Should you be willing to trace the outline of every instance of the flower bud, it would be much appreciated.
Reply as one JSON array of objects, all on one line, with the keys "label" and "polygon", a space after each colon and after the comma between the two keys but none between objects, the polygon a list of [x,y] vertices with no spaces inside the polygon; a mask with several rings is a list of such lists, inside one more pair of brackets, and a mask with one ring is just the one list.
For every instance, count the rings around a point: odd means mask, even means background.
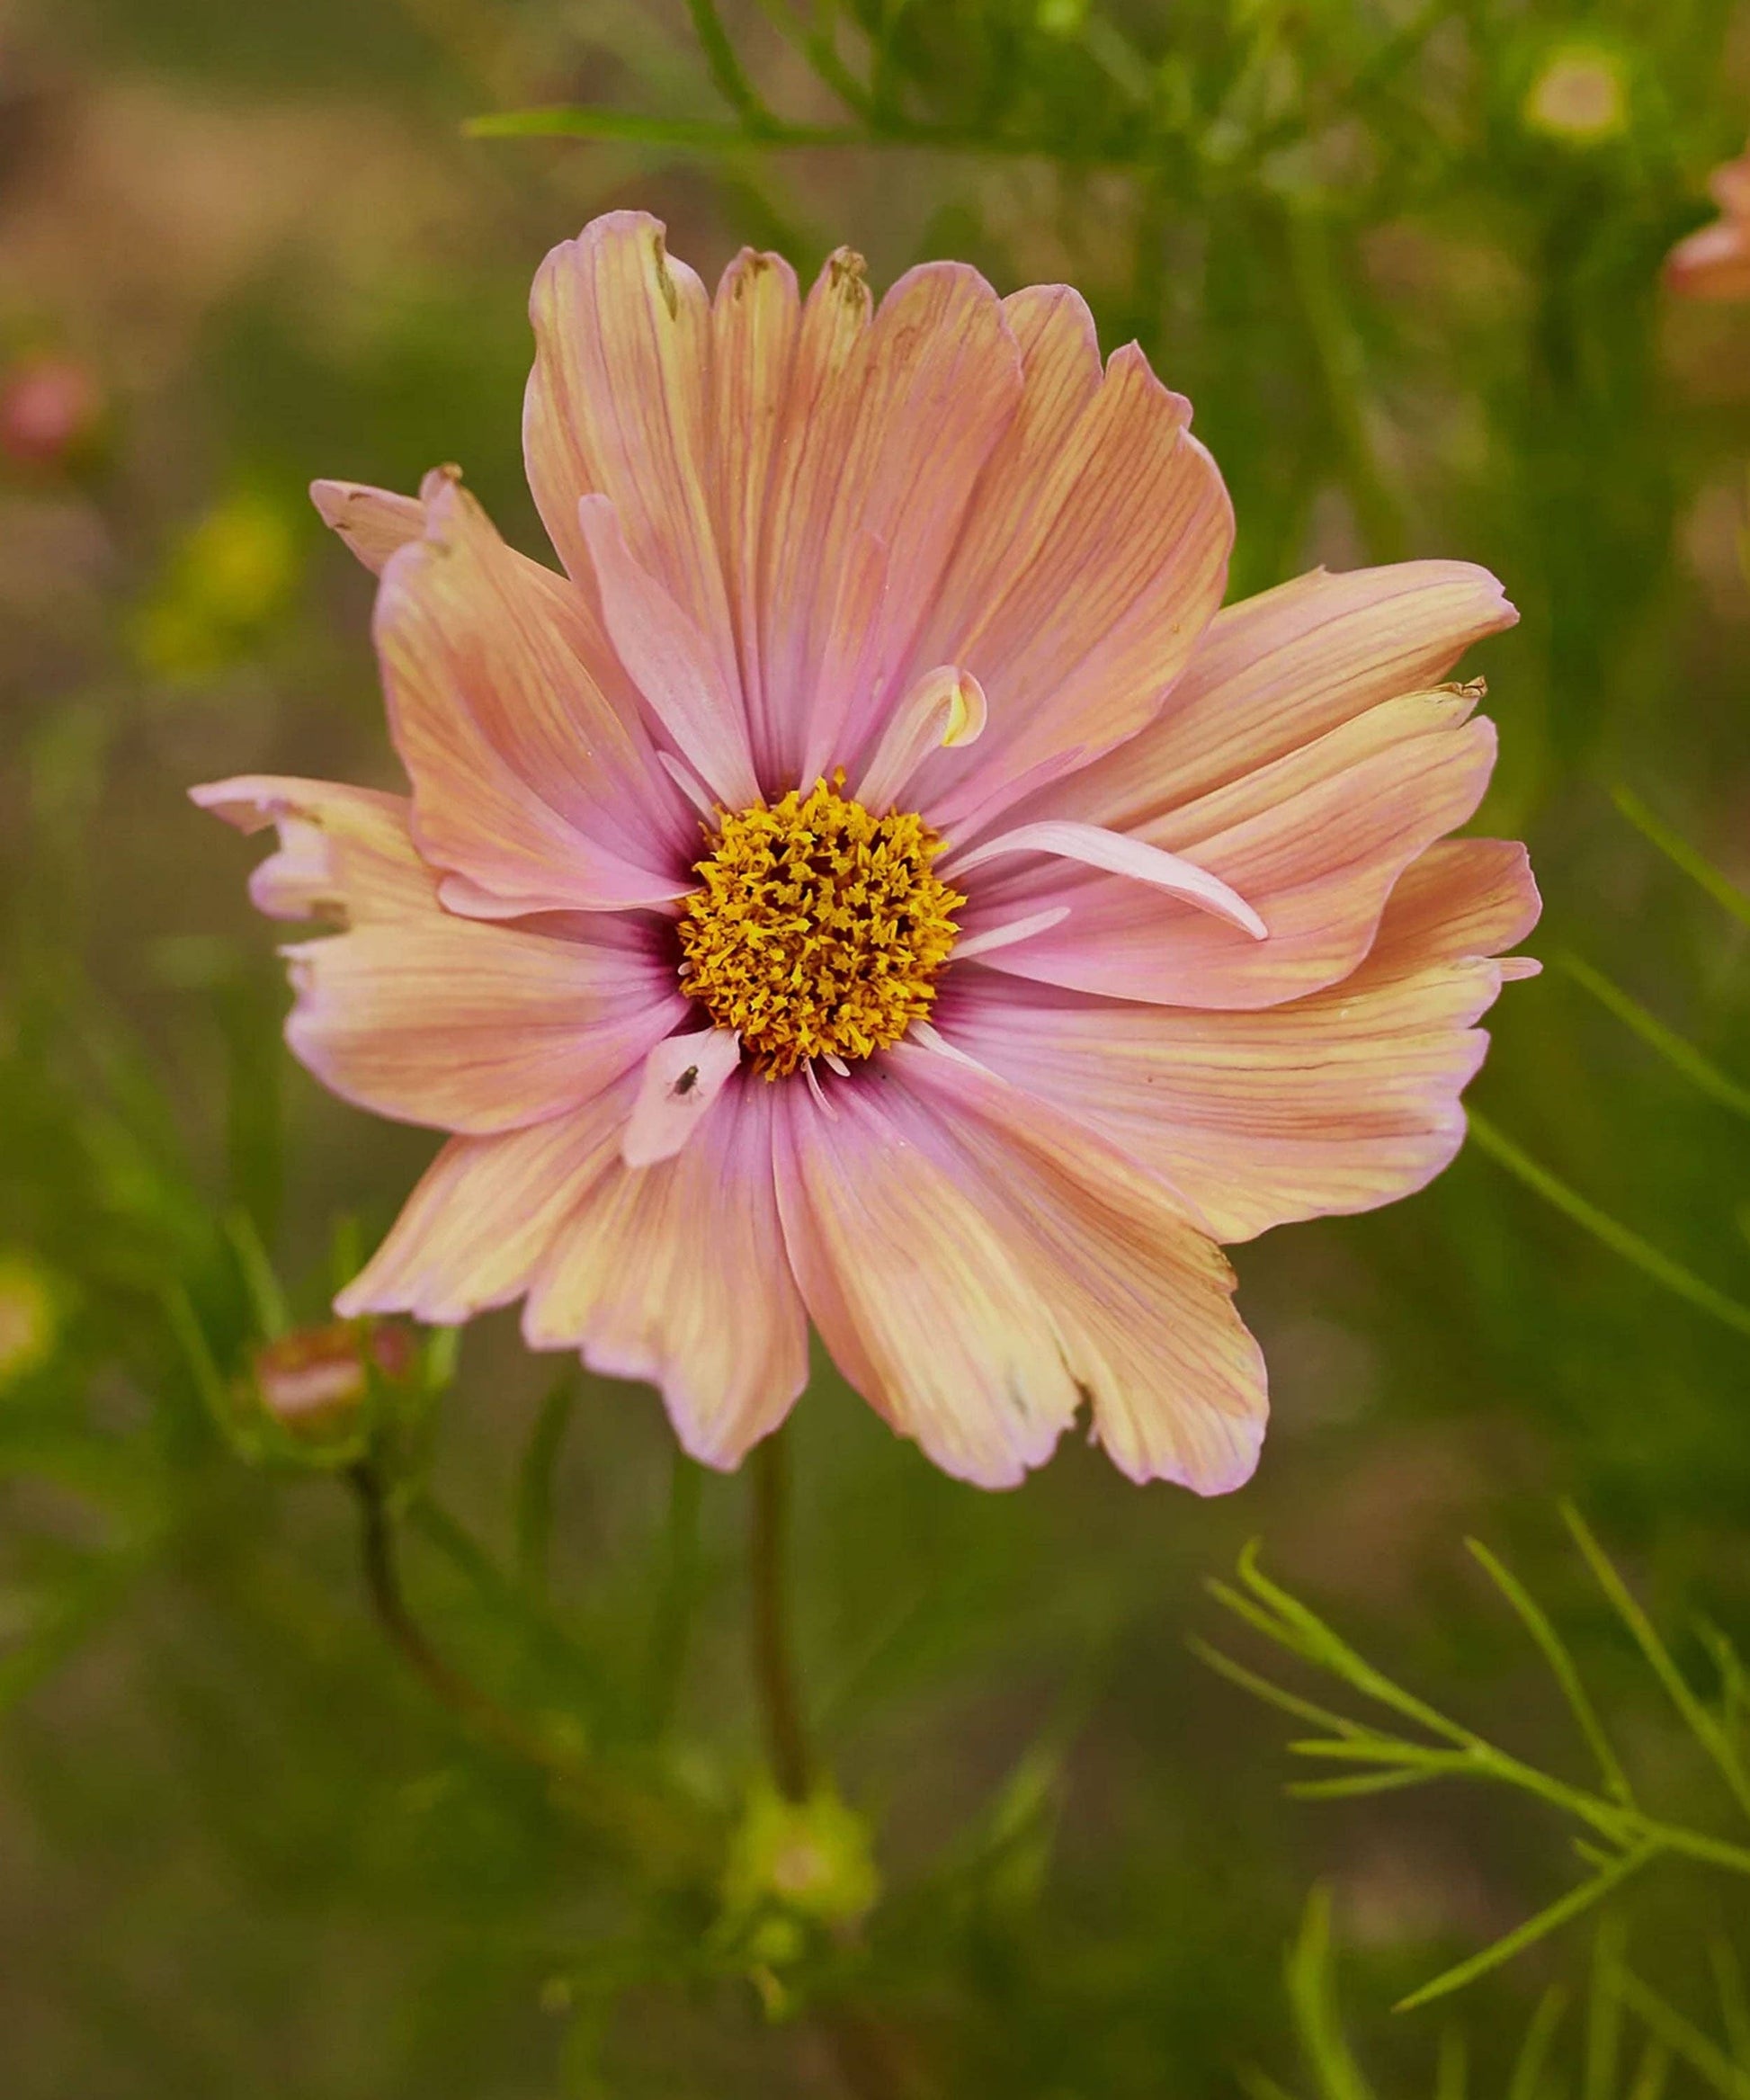
[{"label": "flower bud", "polygon": [[370,1391],[365,1334],[352,1323],[334,1323],[324,1327],[293,1330],[258,1350],[253,1366],[256,1393],[263,1408],[281,1426],[299,1437],[327,1441],[355,1419]]},{"label": "flower bud", "polygon": [[879,1888],[867,1823],[830,1788],[819,1788],[802,1802],[789,1801],[764,1782],[751,1793],[729,1850],[723,1887],[726,1915],[744,1918],[773,1912],[829,1926],[852,1925],[874,1905]]}]

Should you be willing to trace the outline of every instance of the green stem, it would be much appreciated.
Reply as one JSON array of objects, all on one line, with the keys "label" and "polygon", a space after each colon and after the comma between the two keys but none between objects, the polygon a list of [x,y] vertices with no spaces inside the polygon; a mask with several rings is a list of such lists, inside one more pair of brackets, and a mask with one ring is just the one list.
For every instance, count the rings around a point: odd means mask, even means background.
[{"label": "green stem", "polygon": [[797,1802],[808,1798],[809,1764],[793,1666],[786,1572],[790,1480],[785,1434],[781,1428],[756,1445],[750,1459],[752,1501],[749,1553],[754,1668],[773,1779],[785,1797]]},{"label": "green stem", "polygon": [[543,1772],[562,1791],[566,1802],[617,1851],[635,1853],[660,1874],[693,1869],[701,1863],[706,1836],[665,1801],[591,1758],[579,1756],[513,1715],[456,1669],[435,1649],[410,1612],[401,1584],[394,1529],[381,1477],[371,1461],[362,1461],[348,1471],[362,1515],[361,1550],[367,1589],[376,1616],[391,1644],[435,1698],[476,1734],[513,1757]]},{"label": "green stem", "polygon": [[645,1735],[658,1740],[667,1729],[683,1671],[699,1578],[699,1519],[702,1470],[677,1446],[674,1456],[662,1573],[647,1644],[647,1668],[641,1704]]},{"label": "green stem", "polygon": [[1331,252],[1331,230],[1326,219],[1313,207],[1295,204],[1287,214],[1287,232],[1291,273],[1335,442],[1338,464],[1362,536],[1372,559],[1382,563],[1403,559],[1406,534],[1398,502],[1375,451],[1366,421],[1367,391],[1360,346],[1349,317]]}]

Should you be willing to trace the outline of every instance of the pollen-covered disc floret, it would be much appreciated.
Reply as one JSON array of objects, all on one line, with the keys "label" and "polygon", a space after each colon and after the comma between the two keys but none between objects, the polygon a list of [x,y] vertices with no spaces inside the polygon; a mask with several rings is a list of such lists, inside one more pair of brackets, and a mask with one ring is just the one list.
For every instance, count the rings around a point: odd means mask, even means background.
[{"label": "pollen-covered disc floret", "polygon": [[711,852],[695,866],[703,886],[686,899],[680,923],[683,987],[723,1027],[737,1029],[758,1068],[772,1078],[790,1074],[808,1059],[860,1059],[899,1040],[912,1023],[926,1017],[935,997],[934,981],[957,937],[954,914],[967,900],[932,872],[943,842],[914,813],[875,815],[821,780],[805,798],[794,789],[777,802],[724,815],[711,836]]}]

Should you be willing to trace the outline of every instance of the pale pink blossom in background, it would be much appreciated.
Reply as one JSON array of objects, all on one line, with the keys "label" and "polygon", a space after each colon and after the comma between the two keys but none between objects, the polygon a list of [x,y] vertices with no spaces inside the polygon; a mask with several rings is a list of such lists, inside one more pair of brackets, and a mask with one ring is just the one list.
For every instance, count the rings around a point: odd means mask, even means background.
[{"label": "pale pink blossom in background", "polygon": [[52,466],[75,452],[94,434],[103,416],[104,399],[94,376],[87,366],[67,356],[35,354],[21,358],[0,371],[0,456],[26,466]]},{"label": "pale pink blossom in background", "polygon": [[1666,259],[1665,276],[1670,288],[1679,295],[1698,300],[1726,301],[1750,299],[1750,152],[1716,169],[1709,180],[1710,192],[1723,216],[1679,242]]},{"label": "pale pink blossom in background", "polygon": [[1222,612],[1232,518],[1219,471],[1134,345],[1102,363],[1085,304],[1065,286],[997,296],[972,269],[943,262],[911,271],[872,313],[859,260],[842,250],[804,299],[781,259],[744,252],[711,298],[644,214],[615,212],[550,255],[537,278],[525,443],[530,481],[566,575],[509,550],[448,469],[417,499],[321,482],[321,512],[380,578],[375,630],[407,798],[318,782],[254,776],[194,791],[242,829],[280,828],[253,895],[274,916],[336,918],[344,931],[291,948],[293,1050],[336,1092],[368,1109],[453,1133],[339,1310],[451,1323],[521,1297],[528,1342],[660,1387],[686,1450],[727,1467],[781,1421],[805,1383],[810,1321],[854,1388],[948,1471],[994,1488],[1042,1461],[1079,1412],[1124,1472],[1220,1492],[1252,1472],[1264,1429],[1265,1375],[1219,1247],[1289,1220],[1371,1208],[1422,1187],[1463,1142],[1460,1095],[1486,1048],[1478,1027],[1539,908],[1521,846],[1449,837],[1477,809],[1496,751],[1474,688],[1441,684],[1464,649],[1516,617],[1492,576],[1457,561],[1307,576]]}]

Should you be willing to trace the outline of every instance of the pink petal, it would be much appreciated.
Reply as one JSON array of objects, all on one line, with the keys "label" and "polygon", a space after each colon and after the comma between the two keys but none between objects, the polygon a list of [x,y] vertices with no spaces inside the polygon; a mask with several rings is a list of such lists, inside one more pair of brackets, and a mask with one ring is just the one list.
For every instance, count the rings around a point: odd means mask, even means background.
[{"label": "pink petal", "polygon": [[298,1001],[285,1028],[288,1043],[305,1066],[341,1097],[388,1117],[456,1131],[487,1132],[516,1128],[562,1113],[594,1095],[641,1059],[689,1010],[659,955],[634,961],[617,950],[527,934],[435,911],[423,921],[362,928],[285,950]]},{"label": "pink petal", "polygon": [[[888,551],[886,542],[873,532],[861,527],[851,535],[814,684],[821,693],[876,695],[884,689],[879,658],[883,641],[881,618],[888,588]],[[811,710],[803,736],[802,756],[796,776],[799,784],[808,786],[831,773],[844,734],[842,714],[835,708]]]},{"label": "pink petal", "polygon": [[672,596],[632,559],[612,503],[603,496],[589,496],[580,500],[579,517],[610,639],[641,694],[687,763],[731,809],[746,808],[760,798],[739,692],[724,684],[701,637]]},{"label": "pink petal", "polygon": [[[800,779],[805,753],[825,752],[823,764],[853,764],[883,718],[882,695],[903,690],[913,642],[963,523],[979,472],[1015,410],[1021,386],[1019,358],[995,292],[973,270],[946,262],[924,265],[900,278],[869,324],[861,260],[842,250],[828,261],[804,308],[772,479],[766,494],[760,655],[779,777],[787,785]],[[884,591],[870,604],[871,539],[885,552]],[[844,666],[862,664],[862,676],[846,682]],[[925,662],[951,660],[946,650]]]},{"label": "pink petal", "polygon": [[1473,1025],[1498,992],[1499,966],[1480,961],[1434,965],[1421,977],[1358,993],[1341,987],[1263,1011],[1230,1013],[1091,1000],[1056,1006],[1049,992],[964,982],[941,1014],[947,1038],[1026,1091],[1083,1120],[1180,1190],[1217,1240],[1236,1243],[1290,1220],[1371,1209],[1418,1190],[1447,1165],[1464,1138],[1459,1095],[1482,1059],[1487,1040]]},{"label": "pink petal", "polygon": [[1421,856],[1395,889],[1372,949],[1354,975],[1311,996],[1258,1012],[1226,1013],[1126,1004],[1020,985],[988,971],[954,972],[935,1008],[945,1040],[1031,1093],[1085,1121],[1183,1193],[1221,1241],[1237,1241],[1293,1219],[1372,1208],[1415,1192],[1443,1168],[1464,1140],[1460,1094],[1483,1058],[1487,1038],[1472,1025],[1494,1001],[1506,970],[1490,957],[1528,933],[1539,907],[1522,848],[1484,840],[1443,841]]},{"label": "pink petal", "polygon": [[1467,957],[1497,957],[1526,937],[1538,923],[1542,904],[1523,844],[1490,839],[1443,839],[1413,862],[1393,889],[1375,940],[1356,983],[1430,962]]},{"label": "pink petal", "polygon": [[335,1298],[335,1309],[343,1318],[403,1311],[429,1325],[456,1325],[521,1296],[554,1247],[561,1227],[613,1165],[636,1083],[630,1075],[574,1113],[500,1136],[454,1138],[441,1149],[365,1270]]},{"label": "pink petal", "polygon": [[986,697],[977,680],[951,665],[928,671],[910,690],[893,712],[853,793],[855,799],[879,814],[892,808],[921,760],[933,750],[957,747],[977,741],[988,719]]},{"label": "pink petal", "polygon": [[1098,874],[1071,880],[1029,873],[981,886],[961,921],[970,936],[1029,911],[1067,906],[1069,915],[1047,933],[987,957],[988,967],[1104,996],[1183,1005],[1241,1008],[1272,1005],[1331,984],[1353,970],[1371,944],[1386,899],[1400,874],[1427,846],[1471,816],[1487,784],[1496,752],[1492,724],[1464,720],[1475,696],[1448,690],[1386,702],[1311,745],[1146,827],[1147,842],[1186,854],[1246,899],[1270,930],[1263,943],[1136,884]]},{"label": "pink petal", "polygon": [[277,825],[279,849],[256,867],[250,880],[251,898],[266,916],[287,920],[319,916],[350,925],[397,921],[430,908],[433,876],[410,840],[406,798],[337,783],[282,776],[244,775],[190,789],[190,800],[248,835]]},{"label": "pink petal", "polygon": [[428,477],[426,535],[390,557],[379,586],[375,625],[395,742],[414,783],[414,828],[423,853],[520,912],[553,908],[608,909],[663,902],[689,888],[686,861],[696,851],[697,824],[654,757],[640,724],[610,703],[596,678],[586,612],[574,589],[506,550],[477,505],[447,477]]},{"label": "pink petal", "polygon": [[972,530],[960,546],[913,661],[957,663],[978,676],[990,701],[990,725],[976,750],[938,755],[921,769],[915,791],[920,809],[940,827],[961,836],[987,822],[1040,780],[1067,773],[1134,735],[1155,716],[1220,601],[1233,530],[1230,505],[1213,461],[1189,432],[1190,404],[1162,387],[1134,344],[1116,353],[1096,390],[1085,392],[1086,344],[1078,302],[1030,308],[1039,329],[1029,354],[1028,386],[1047,395],[1030,421],[1024,407],[975,501]]},{"label": "pink petal", "polygon": [[622,1139],[621,1157],[627,1166],[642,1169],[674,1156],[685,1146],[741,1061],[740,1039],[736,1032],[713,1026],[669,1038],[656,1044],[645,1060],[638,1093]]},{"label": "pink petal", "polygon": [[402,546],[420,537],[424,529],[424,506],[418,500],[365,485],[320,478],[310,485],[310,496],[320,515],[370,571],[379,574],[390,556]]},{"label": "pink petal", "polygon": [[342,1317],[403,1310],[427,1323],[453,1325],[529,1292],[523,1328],[531,1346],[578,1348],[594,1371],[658,1383],[684,1447],[706,1463],[728,1467],[782,1418],[807,1380],[807,1336],[802,1307],[788,1271],[772,1187],[772,1088],[742,1076],[680,1157],[634,1172],[618,1154],[636,1083],[630,1077],[576,1113],[504,1137],[453,1139],[434,1161],[368,1267],[335,1300]]},{"label": "pink petal", "polygon": [[710,458],[712,319],[709,297],[693,271],[666,255],[662,224],[643,212],[616,211],[594,220],[575,239],[551,250],[537,275],[530,301],[538,349],[525,404],[524,448],[530,484],[550,537],[573,577],[587,579],[590,568],[576,507],[581,497],[600,493],[614,505],[633,559],[681,606],[711,657],[719,687],[738,693],[738,672],[731,612],[712,511]]},{"label": "pink petal", "polygon": [[579,1346],[591,1368],[608,1375],[647,1380],[661,1388],[683,1448],[706,1464],[727,1469],[781,1421],[807,1381],[807,1321],[786,1261],[773,1188],[772,1118],[777,1088],[743,1071],[732,1079],[683,1153],[637,1172],[614,1163],[575,1210],[531,1285],[523,1331],[532,1347]]},{"label": "pink petal", "polygon": [[281,848],[256,871],[256,901],[276,916],[335,916],[348,931],[286,949],[297,1000],[285,1029],[290,1046],[305,1065],[342,1098],[393,1118],[460,1131],[501,1131],[559,1113],[610,1084],[687,1012],[668,964],[649,943],[641,952],[498,928],[452,917],[438,906],[436,880],[414,850],[399,800],[318,782],[254,778],[196,791],[196,800],[247,830],[270,821],[281,826]]},{"label": "pink petal", "polygon": [[1209,1493],[1237,1486],[1254,1465],[1263,1416],[1263,1362],[1231,1307],[1232,1272],[1167,1189],[1086,1130],[972,1066],[904,1044],[882,1059],[880,1084],[836,1084],[825,1110],[801,1087],[781,1088],[777,1104],[779,1196],[790,1256],[811,1316],[844,1374],[893,1425],[948,1471],[988,1487],[1011,1486],[1045,1458],[1086,1396],[1102,1441],[1132,1479],[1171,1478]]},{"label": "pink petal", "polygon": [[1060,858],[1154,888],[1243,930],[1254,939],[1264,939],[1267,930],[1263,920],[1237,892],[1192,862],[1135,838],[1092,826],[1043,820],[982,842],[969,852],[952,856],[941,871],[945,880],[955,881],[997,859],[1021,854]]},{"label": "pink petal", "polygon": [[1750,299],[1750,217],[1733,216],[1712,222],[1678,242],[1666,259],[1664,274],[1671,290],[1679,296],[1706,301],[1733,302]]},{"label": "pink petal", "polygon": [[1031,800],[1027,811],[1131,828],[1254,772],[1391,698],[1433,686],[1472,644],[1514,623],[1517,614],[1489,572],[1469,564],[1430,559],[1332,576],[1320,569],[1222,611],[1207,628],[1167,705],[1142,733],[1092,766]]},{"label": "pink petal", "polygon": [[800,323],[800,307],[794,271],[784,258],[744,248],[724,273],[711,310],[711,407],[710,425],[718,538],[725,571],[751,741],[763,778],[776,782],[776,744],[765,693],[762,658],[762,550],[767,488],[774,474]]}]

